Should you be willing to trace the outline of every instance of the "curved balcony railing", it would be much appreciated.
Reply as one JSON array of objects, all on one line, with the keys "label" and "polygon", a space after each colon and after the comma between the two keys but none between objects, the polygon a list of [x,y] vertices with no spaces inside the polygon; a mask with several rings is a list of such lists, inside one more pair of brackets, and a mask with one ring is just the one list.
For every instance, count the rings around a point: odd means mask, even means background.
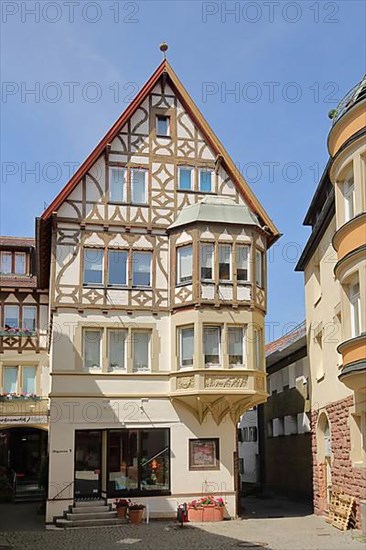
[{"label": "curved balcony railing", "polygon": [[355,85],[346,95],[339,103],[336,108],[331,110],[328,115],[331,120],[333,125],[356,103],[366,98],[366,74],[360,82]]}]

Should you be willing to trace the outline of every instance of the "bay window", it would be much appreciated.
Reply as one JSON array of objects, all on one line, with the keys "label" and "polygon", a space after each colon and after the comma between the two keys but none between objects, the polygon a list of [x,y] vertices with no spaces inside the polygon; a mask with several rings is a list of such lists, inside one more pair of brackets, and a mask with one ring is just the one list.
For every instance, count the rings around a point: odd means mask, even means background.
[{"label": "bay window", "polygon": [[214,245],[209,243],[202,243],[201,246],[201,259],[200,257],[201,263],[201,280],[207,280],[212,281],[214,278]]},{"label": "bay window", "polygon": [[101,338],[102,334],[101,330],[97,329],[84,329],[83,334],[83,347],[84,369],[89,370],[101,369]]},{"label": "bay window", "polygon": [[180,367],[183,368],[193,365],[194,343],[194,330],[193,326],[191,327],[180,328],[180,354],[179,352],[180,360]]},{"label": "bay window", "polygon": [[257,249],[256,250],[256,261],[255,265],[256,281],[256,285],[261,288],[264,288],[264,254],[261,250]]},{"label": "bay window", "polygon": [[217,365],[221,365],[221,327],[217,326],[206,326],[203,330],[203,334],[204,356],[205,366]]},{"label": "bay window", "polygon": [[127,275],[128,255],[128,251],[113,250],[109,250],[108,255],[108,279],[109,285],[126,285],[128,276]]},{"label": "bay window", "polygon": [[125,168],[117,167],[110,167],[109,172],[109,193],[111,202],[126,202],[127,198],[126,187],[127,189],[127,171]]},{"label": "bay window", "polygon": [[219,254],[219,281],[231,281],[232,277],[231,272],[231,245],[225,244],[219,244],[218,250]]},{"label": "bay window", "polygon": [[228,346],[229,366],[244,366],[244,329],[241,327],[228,327]]},{"label": "bay window", "polygon": [[131,202],[134,204],[147,204],[147,171],[143,169],[131,169]]},{"label": "bay window", "polygon": [[204,169],[200,169],[199,172],[199,191],[204,192],[212,192],[212,171],[210,170]]},{"label": "bay window", "polygon": [[177,283],[187,283],[192,281],[192,252],[193,254],[192,244],[187,246],[182,246],[177,249]]},{"label": "bay window", "polygon": [[84,248],[84,284],[89,284],[91,285],[98,284],[98,285],[103,283],[103,261],[104,249]]},{"label": "bay window", "polygon": [[148,251],[144,251],[142,252],[133,252],[132,257],[132,282],[133,286],[151,286],[151,269],[152,253]]},{"label": "bay window", "polygon": [[132,334],[133,372],[145,372],[150,370],[150,338],[151,334],[150,331],[133,331]]},{"label": "bay window", "polygon": [[193,168],[189,167],[185,167],[181,166],[183,167],[179,167],[179,189],[184,190],[192,190],[192,182]]},{"label": "bay window", "polygon": [[23,316],[23,329],[24,329],[31,332],[35,332],[36,330],[36,320],[37,310],[36,306],[23,306],[22,310]]},{"label": "bay window", "polygon": [[237,281],[241,283],[250,282],[250,271],[249,267],[250,263],[250,245],[236,245],[236,254],[237,276]]},{"label": "bay window", "polygon": [[126,370],[126,350],[127,334],[127,330],[117,329],[119,330],[108,330],[108,353],[109,371]]},{"label": "bay window", "polygon": [[360,293],[360,286],[358,281],[350,285],[349,290],[349,296],[351,311],[351,336],[354,337],[361,335],[361,316]]},{"label": "bay window", "polygon": [[5,329],[18,329],[19,327],[19,306],[15,305],[5,305],[4,308],[4,323]]}]

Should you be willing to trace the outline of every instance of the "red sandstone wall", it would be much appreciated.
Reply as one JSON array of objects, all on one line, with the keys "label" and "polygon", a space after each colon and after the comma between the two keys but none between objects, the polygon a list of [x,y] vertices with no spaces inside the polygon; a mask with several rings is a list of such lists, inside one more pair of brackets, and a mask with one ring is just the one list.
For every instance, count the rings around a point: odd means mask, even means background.
[{"label": "red sandstone wall", "polygon": [[[361,521],[359,501],[366,498],[366,469],[362,468],[353,468],[350,456],[351,445],[350,438],[350,429],[348,424],[349,410],[354,404],[352,395],[346,399],[328,404],[325,408],[328,418],[330,426],[332,451],[331,472],[331,477],[332,487],[336,487],[341,489],[346,493],[356,498],[356,527],[361,528]],[[313,474],[314,508],[315,513],[321,515],[325,513],[327,509],[326,488],[325,472],[326,468],[325,463],[319,463],[317,457],[317,420],[319,415],[319,411],[312,411],[311,419],[312,425],[312,440]]]}]

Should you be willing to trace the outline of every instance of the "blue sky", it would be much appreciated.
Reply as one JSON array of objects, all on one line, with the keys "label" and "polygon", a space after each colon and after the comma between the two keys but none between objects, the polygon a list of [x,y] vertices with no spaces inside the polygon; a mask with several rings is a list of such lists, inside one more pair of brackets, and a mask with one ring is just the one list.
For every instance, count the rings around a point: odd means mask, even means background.
[{"label": "blue sky", "polygon": [[1,159],[2,167],[0,223],[1,234],[34,235],[34,220],[68,180],[69,171],[85,158],[160,62],[159,42],[169,43],[169,61],[284,236],[269,255],[269,299],[267,339],[280,336],[286,329],[304,318],[303,274],[294,273],[294,267],[310,231],[301,224],[327,158],[326,139],[331,124],[326,114],[365,73],[365,5],[363,1],[233,2],[157,2],[79,1],[71,5],[61,2],[2,2],[2,94]]}]

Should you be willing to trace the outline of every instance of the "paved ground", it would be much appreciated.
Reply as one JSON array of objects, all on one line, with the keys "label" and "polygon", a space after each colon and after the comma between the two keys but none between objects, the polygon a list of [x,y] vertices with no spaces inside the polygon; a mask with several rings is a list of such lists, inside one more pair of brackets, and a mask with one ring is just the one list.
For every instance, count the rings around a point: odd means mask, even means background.
[{"label": "paved ground", "polygon": [[262,503],[253,499],[246,503],[246,510],[244,519],[207,524],[185,525],[182,529],[173,522],[161,521],[152,522],[148,525],[112,527],[65,530],[45,530],[42,523],[43,518],[36,515],[37,505],[0,505],[0,550],[111,550],[129,547],[139,550],[156,550],[165,549],[184,550],[198,549],[202,550],[240,548],[252,549],[285,550],[366,550],[366,540],[359,531],[348,531],[344,533],[327,525],[324,520],[308,513],[305,507],[276,501]]}]

